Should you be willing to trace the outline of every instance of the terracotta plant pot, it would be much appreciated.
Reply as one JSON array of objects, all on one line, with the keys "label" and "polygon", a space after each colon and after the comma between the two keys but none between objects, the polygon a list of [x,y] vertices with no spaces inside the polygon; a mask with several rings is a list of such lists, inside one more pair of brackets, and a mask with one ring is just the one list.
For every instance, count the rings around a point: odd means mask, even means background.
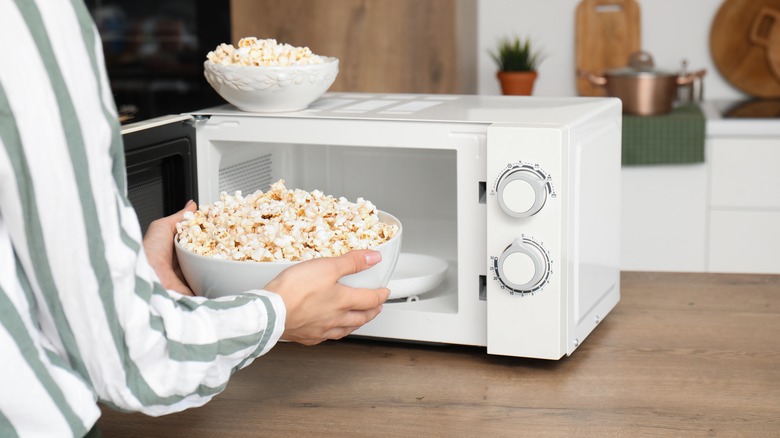
[{"label": "terracotta plant pot", "polygon": [[538,75],[538,73],[534,71],[499,71],[497,75],[501,85],[502,91],[504,95],[531,95],[535,81]]}]

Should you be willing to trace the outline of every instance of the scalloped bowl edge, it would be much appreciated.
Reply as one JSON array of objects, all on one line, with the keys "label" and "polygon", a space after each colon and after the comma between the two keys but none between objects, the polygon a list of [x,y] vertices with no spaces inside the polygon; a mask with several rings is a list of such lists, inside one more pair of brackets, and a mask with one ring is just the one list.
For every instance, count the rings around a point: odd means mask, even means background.
[{"label": "scalloped bowl edge", "polygon": [[249,112],[287,112],[305,109],[328,90],[335,80],[339,71],[339,62],[338,58],[322,56],[325,61],[321,64],[311,64],[295,66],[252,66],[215,64],[208,60],[204,61],[204,75],[207,81],[221,97],[241,110]]}]

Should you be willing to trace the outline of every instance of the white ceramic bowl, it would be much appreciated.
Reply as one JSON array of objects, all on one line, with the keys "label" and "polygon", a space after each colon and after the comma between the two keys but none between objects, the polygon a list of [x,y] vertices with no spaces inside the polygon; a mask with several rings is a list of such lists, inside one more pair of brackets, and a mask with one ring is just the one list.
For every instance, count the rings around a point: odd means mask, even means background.
[{"label": "white ceramic bowl", "polygon": [[[187,250],[176,241],[175,251],[184,277],[195,294],[213,298],[240,293],[250,290],[262,289],[283,270],[300,262],[287,261],[262,262],[225,260],[197,254]],[[380,211],[379,218],[381,222],[399,225],[399,231],[393,238],[373,248],[382,254],[381,262],[364,271],[341,278],[340,283],[353,287],[370,288],[386,287],[392,275],[399,257],[402,237],[402,229],[400,221],[390,214]]]},{"label": "white ceramic bowl", "polygon": [[204,62],[204,74],[208,82],[221,97],[241,110],[249,112],[284,112],[295,111],[307,108],[311,103],[325,93],[336,79],[339,62],[337,58],[329,57],[322,57],[325,61],[321,64],[314,64],[291,66],[252,66],[215,64],[208,60]]}]

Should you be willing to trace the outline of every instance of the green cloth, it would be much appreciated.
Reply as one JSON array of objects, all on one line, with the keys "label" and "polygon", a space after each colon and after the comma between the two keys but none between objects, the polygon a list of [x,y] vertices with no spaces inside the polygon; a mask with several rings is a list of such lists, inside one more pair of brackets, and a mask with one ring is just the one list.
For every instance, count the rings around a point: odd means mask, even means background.
[{"label": "green cloth", "polygon": [[634,165],[683,164],[704,162],[704,152],[706,120],[700,107],[696,104],[686,104],[673,109],[671,113],[655,116],[644,116],[624,115],[622,125],[622,162],[623,166]]}]

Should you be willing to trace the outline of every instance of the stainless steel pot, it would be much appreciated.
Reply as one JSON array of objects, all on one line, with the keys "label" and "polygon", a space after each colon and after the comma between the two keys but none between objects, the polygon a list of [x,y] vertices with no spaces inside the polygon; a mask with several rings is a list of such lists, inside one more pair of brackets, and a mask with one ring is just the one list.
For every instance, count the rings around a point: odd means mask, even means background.
[{"label": "stainless steel pot", "polygon": [[629,59],[629,65],[623,68],[606,71],[601,77],[591,72],[577,72],[581,76],[587,77],[590,82],[596,85],[605,86],[607,95],[611,97],[616,97],[622,100],[624,113],[638,115],[658,115],[670,112],[677,94],[678,86],[688,86],[705,75],[706,71],[702,70],[688,74],[680,74],[658,70],[654,68],[651,55],[646,52],[635,52]]}]

